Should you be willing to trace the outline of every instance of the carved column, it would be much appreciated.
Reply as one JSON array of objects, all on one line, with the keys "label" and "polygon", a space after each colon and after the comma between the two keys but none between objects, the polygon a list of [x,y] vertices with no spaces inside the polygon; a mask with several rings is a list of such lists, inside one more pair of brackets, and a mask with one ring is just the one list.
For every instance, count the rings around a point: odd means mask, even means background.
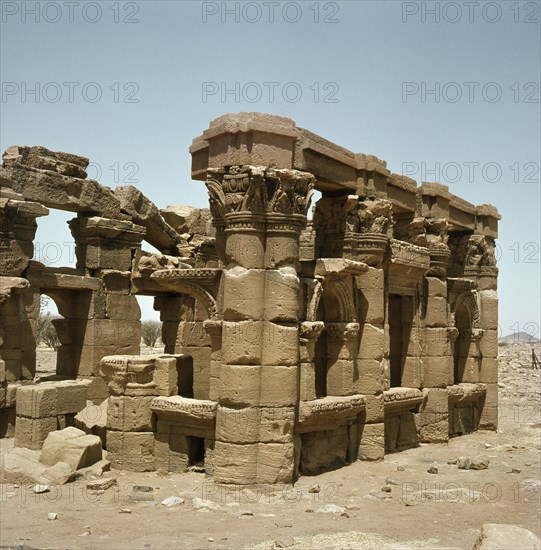
[{"label": "carved column", "polygon": [[287,169],[275,169],[256,166],[234,166],[208,172],[207,186],[210,197],[210,207],[217,227],[223,222],[224,242],[218,244],[220,257],[224,258],[224,271],[221,285],[223,318],[220,365],[212,368],[220,373],[213,395],[219,404],[216,423],[216,443],[214,451],[214,475],[218,481],[230,483],[267,483],[290,482],[294,480],[294,454],[293,431],[298,393],[299,345],[298,315],[300,300],[298,266],[300,233],[304,227],[314,179],[311,174]]},{"label": "carved column", "polygon": [[392,207],[389,200],[377,198],[368,198],[364,196],[351,195],[336,197],[324,197],[318,201],[313,221],[316,232],[316,247],[319,257],[341,257],[361,261],[376,267],[381,267],[389,238],[392,234]]},{"label": "carved column", "polygon": [[157,356],[119,356],[104,357],[101,361],[101,373],[107,382],[109,393],[107,412],[107,442],[108,458],[114,467],[135,471],[151,471],[155,469],[154,448],[154,435],[152,426],[150,405],[153,398],[159,394],[159,388],[154,378]]},{"label": "carved column", "polygon": [[211,341],[210,364],[210,374],[209,395],[209,399],[213,401],[218,401],[220,394],[220,369],[222,358],[222,321],[210,320],[206,320],[203,324],[204,328],[209,336]]},{"label": "carved column", "polygon": [[322,332],[324,327],[323,322],[302,322],[300,330],[300,370],[299,374],[300,384],[300,395],[299,397],[301,401],[310,401],[316,399],[316,388],[315,365],[314,360],[316,343]]},{"label": "carved column", "polygon": [[328,367],[327,374],[327,395],[333,395],[342,396],[355,394],[355,383],[358,377],[357,368],[357,359],[359,323],[326,323],[325,327],[327,334]]}]

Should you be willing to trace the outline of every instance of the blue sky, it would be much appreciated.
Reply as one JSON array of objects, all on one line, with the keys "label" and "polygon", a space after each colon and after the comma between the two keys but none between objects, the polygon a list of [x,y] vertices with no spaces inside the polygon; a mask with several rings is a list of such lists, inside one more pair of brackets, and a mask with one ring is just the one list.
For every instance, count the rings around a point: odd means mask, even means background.
[{"label": "blue sky", "polygon": [[[189,144],[214,118],[226,112],[259,111],[289,116],[300,125],[355,152],[374,154],[386,161],[393,172],[406,173],[418,181],[441,181],[454,193],[474,203],[495,203],[502,216],[498,253],[500,257],[500,323],[502,334],[540,325],[540,42],[540,2],[401,2],[397,1],[203,2],[198,1],[90,2],[15,2],[1,1],[1,149],[14,144],[41,146],[88,156],[93,163],[89,174],[108,187],[133,182],[161,208],[169,204],[207,205],[205,185],[190,179]],[[64,243],[73,241],[64,222],[73,215],[55,212],[39,221],[37,241],[53,265],[69,265],[73,255]],[[145,318],[154,315],[147,299],[143,306]]]}]

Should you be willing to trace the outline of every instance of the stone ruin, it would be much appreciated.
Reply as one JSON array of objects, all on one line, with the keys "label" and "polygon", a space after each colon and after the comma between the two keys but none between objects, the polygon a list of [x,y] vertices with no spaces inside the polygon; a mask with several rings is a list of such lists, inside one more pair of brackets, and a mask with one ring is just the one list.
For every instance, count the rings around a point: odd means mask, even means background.
[{"label": "stone ruin", "polygon": [[[107,457],[114,467],[138,471],[180,471],[204,461],[204,471],[219,483],[292,483],[299,475],[316,473],[359,460],[381,460],[384,455],[426,442],[438,442],[479,429],[497,429],[497,272],[494,250],[499,216],[494,206],[469,204],[438,183],[423,183],[389,172],[385,162],[373,156],[353,153],[295,125],[291,119],[254,113],[219,116],[191,145],[193,179],[205,181],[211,210],[172,206],[162,211],[132,185],[110,189],[87,178],[88,159],[39,147],[10,147],[4,154],[0,177],[0,378],[1,436],[15,436],[15,446],[40,450],[49,433],[72,426],[90,404],[100,405]],[[76,267],[53,268],[32,259],[36,220],[52,208],[76,213],[69,226],[75,242]],[[42,293],[52,298],[63,318],[54,321],[60,339],[55,376],[36,381],[36,325]],[[152,296],[161,317],[164,355],[140,355],[141,325],[137,295]],[[161,252],[142,251],[143,239]],[[322,194],[311,210],[313,190]]]}]

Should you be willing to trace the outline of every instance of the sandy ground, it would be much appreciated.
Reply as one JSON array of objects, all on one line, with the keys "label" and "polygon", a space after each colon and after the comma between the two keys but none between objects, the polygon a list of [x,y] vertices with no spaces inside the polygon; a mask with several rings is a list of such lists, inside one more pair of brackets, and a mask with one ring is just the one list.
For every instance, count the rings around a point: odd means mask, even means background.
[{"label": "sandy ground", "polygon": [[[500,425],[498,432],[479,432],[451,440],[448,444],[425,445],[388,456],[380,463],[357,462],[342,469],[311,477],[302,477],[294,487],[282,486],[245,489],[219,487],[199,473],[159,475],[112,471],[119,484],[101,494],[87,490],[83,481],[51,489],[50,493],[35,495],[29,486],[0,485],[0,544],[1,548],[165,549],[314,548],[351,549],[394,548],[471,548],[484,522],[517,524],[540,535],[541,489],[541,451],[540,371],[531,371],[531,347],[523,344],[501,346]],[[491,460],[487,470],[459,470],[456,464],[447,463],[459,457],[473,457],[485,455]],[[153,487],[152,501],[134,501],[129,498],[134,483]],[[194,497],[212,500],[216,509],[196,510],[192,502]],[[169,508],[161,504],[161,500],[174,495],[185,498],[184,504]],[[332,513],[319,512],[319,508],[330,503],[346,510]],[[11,439],[0,440],[1,456],[14,445]],[[429,474],[426,470],[435,460],[439,466],[439,474]],[[390,476],[393,482],[390,494],[381,490]],[[53,522],[46,518],[50,511],[59,515]],[[315,483],[319,484],[319,493],[308,492]],[[40,353],[43,367],[46,361]]]}]

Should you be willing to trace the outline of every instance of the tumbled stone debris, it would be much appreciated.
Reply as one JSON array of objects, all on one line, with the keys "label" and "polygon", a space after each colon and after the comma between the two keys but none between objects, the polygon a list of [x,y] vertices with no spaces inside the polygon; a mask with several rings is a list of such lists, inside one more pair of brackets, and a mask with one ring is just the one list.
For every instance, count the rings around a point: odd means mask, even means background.
[{"label": "tumbled stone debris", "polygon": [[184,499],[180,497],[176,496],[171,496],[161,501],[161,504],[167,507],[171,507],[180,505],[184,503]]},{"label": "tumbled stone debris", "polygon": [[90,481],[87,482],[86,487],[91,490],[106,490],[111,487],[117,484],[117,480],[113,476],[108,478],[103,478]]},{"label": "tumbled stone debris", "polygon": [[334,513],[341,514],[346,511],[346,508],[333,504],[326,504],[321,506],[316,509],[316,513]]},{"label": "tumbled stone debris", "polygon": [[69,427],[62,430],[49,433],[43,445],[40,455],[40,462],[47,466],[52,466],[59,462],[64,462],[73,470],[90,466],[102,459],[101,439],[98,436],[86,435],[83,431],[73,427]]},{"label": "tumbled stone debris", "polygon": [[539,550],[541,547],[541,540],[535,534],[528,530],[515,525],[489,523],[483,525],[479,537],[471,550],[508,550],[512,549],[523,550]]}]

